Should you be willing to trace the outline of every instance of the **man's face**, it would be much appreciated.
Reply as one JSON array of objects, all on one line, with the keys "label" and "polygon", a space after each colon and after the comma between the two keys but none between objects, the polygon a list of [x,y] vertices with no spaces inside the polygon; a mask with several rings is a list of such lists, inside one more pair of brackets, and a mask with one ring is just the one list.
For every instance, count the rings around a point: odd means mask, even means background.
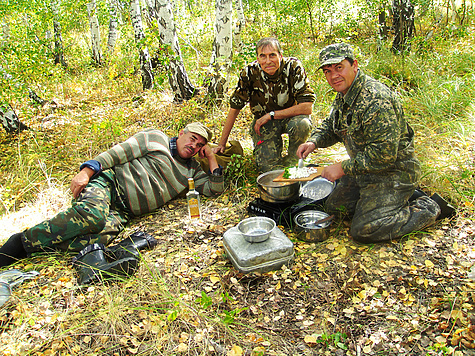
[{"label": "man's face", "polygon": [[188,159],[192,157],[199,152],[202,147],[206,145],[206,140],[201,136],[195,133],[191,132],[186,132],[186,133],[182,130],[179,134],[176,142],[177,144],[177,148],[179,156],[184,159]]},{"label": "man's face", "polygon": [[282,56],[275,47],[271,45],[267,45],[257,50],[257,60],[263,71],[269,75],[273,75],[279,68],[282,60]]},{"label": "man's face", "polygon": [[351,66],[350,62],[346,59],[341,62],[336,64],[327,65],[322,68],[326,78],[330,86],[336,91],[345,95],[353,82],[355,78],[358,69],[358,65],[356,59]]}]

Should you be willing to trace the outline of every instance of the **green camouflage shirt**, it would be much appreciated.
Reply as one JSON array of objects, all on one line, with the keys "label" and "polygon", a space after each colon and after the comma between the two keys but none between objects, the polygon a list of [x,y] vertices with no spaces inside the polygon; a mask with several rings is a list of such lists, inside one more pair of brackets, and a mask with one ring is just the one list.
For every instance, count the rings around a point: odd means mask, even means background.
[{"label": "green camouflage shirt", "polygon": [[249,101],[251,111],[255,118],[259,118],[271,111],[282,110],[303,102],[314,102],[315,96],[309,85],[307,76],[301,62],[294,58],[286,58],[284,57],[281,62],[280,68],[272,77],[263,71],[257,61],[255,61],[247,66],[241,71],[238,83],[236,88],[230,99],[230,104],[231,108],[241,110]]},{"label": "green camouflage shirt", "polygon": [[345,96],[338,93],[332,105],[330,114],[312,134],[308,141],[314,142],[317,148],[328,147],[338,142],[343,142],[350,158],[342,162],[342,168],[346,174],[360,179],[381,181],[395,178],[404,182],[412,183],[418,180],[420,173],[420,164],[414,154],[414,131],[406,122],[401,104],[396,94],[383,84],[366,75],[360,70]]}]

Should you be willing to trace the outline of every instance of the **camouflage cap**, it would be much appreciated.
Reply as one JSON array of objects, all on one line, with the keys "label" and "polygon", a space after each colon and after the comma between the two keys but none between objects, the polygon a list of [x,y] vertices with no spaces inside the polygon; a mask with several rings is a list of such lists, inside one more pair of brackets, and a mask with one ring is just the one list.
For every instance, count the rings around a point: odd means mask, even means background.
[{"label": "camouflage cap", "polygon": [[337,44],[332,44],[325,47],[320,51],[319,58],[320,64],[319,69],[326,65],[340,63],[346,58],[355,59],[355,55],[353,49],[349,44],[343,43],[335,43]]},{"label": "camouflage cap", "polygon": [[202,123],[198,122],[194,122],[189,124],[184,128],[191,132],[195,133],[203,137],[206,141],[210,141],[212,137],[212,132],[205,126]]}]

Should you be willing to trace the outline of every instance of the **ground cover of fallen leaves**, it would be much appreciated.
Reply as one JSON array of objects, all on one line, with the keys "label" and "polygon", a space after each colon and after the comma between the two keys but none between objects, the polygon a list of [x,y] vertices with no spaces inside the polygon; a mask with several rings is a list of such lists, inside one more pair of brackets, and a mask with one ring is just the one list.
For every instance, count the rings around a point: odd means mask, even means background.
[{"label": "ground cover of fallen leaves", "polygon": [[202,221],[194,222],[187,219],[185,199],[174,200],[155,213],[133,222],[129,232],[139,229],[151,234],[160,242],[155,249],[143,253],[139,271],[129,279],[109,282],[105,284],[80,288],[66,255],[38,257],[16,264],[16,268],[27,270],[34,266],[41,275],[14,288],[12,297],[0,310],[0,352],[4,355],[24,354],[41,355],[165,355],[178,354],[201,355],[402,355],[442,354],[475,355],[474,281],[467,277],[475,256],[474,225],[469,217],[459,216],[449,221],[441,221],[425,232],[416,233],[399,241],[374,245],[360,245],[348,238],[348,221],[334,221],[329,239],[318,244],[297,241],[293,232],[280,227],[294,243],[296,256],[294,262],[275,272],[240,274],[226,257],[222,242],[223,233],[247,216],[247,204],[257,193],[251,186],[247,195],[227,194],[215,199],[203,199]]},{"label": "ground cover of fallen leaves", "polygon": [[[371,245],[356,244],[348,235],[349,221],[336,219],[331,225],[328,239],[320,244],[297,241],[294,231],[280,227],[294,243],[295,260],[280,269],[266,273],[240,274],[226,257],[222,241],[224,233],[248,215],[247,206],[259,193],[251,178],[246,186],[238,188],[229,184],[225,193],[218,198],[202,198],[202,221],[188,221],[185,198],[174,200],[154,213],[131,222],[125,234],[142,229],[160,241],[155,249],[143,252],[139,270],[132,277],[84,287],[78,286],[68,255],[59,254],[35,257],[18,263],[12,267],[24,270],[37,270],[41,275],[13,288],[12,297],[0,309],[0,354],[8,355],[327,355],[475,355],[474,280],[469,277],[475,260],[474,225],[472,217],[461,209],[456,217],[438,222],[435,226],[393,242]],[[28,207],[26,211],[12,214],[1,221],[6,236],[34,223],[21,221],[21,214],[41,213],[44,218],[54,213],[51,209]],[[249,155],[248,121],[237,124],[243,133],[239,137]],[[319,152],[323,164],[338,160],[333,152]],[[69,198],[55,202],[56,210],[61,210]],[[158,117],[136,112],[137,117]],[[60,183],[58,189],[62,195],[65,190]]]}]

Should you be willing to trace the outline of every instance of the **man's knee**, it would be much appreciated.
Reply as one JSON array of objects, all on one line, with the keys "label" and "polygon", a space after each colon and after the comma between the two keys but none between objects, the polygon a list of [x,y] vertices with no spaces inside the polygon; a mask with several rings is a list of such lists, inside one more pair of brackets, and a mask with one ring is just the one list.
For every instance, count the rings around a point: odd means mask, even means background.
[{"label": "man's knee", "polygon": [[[72,218],[71,222],[73,226],[79,223],[90,228],[90,233],[93,233],[102,231],[106,224],[107,218],[109,211],[108,209],[105,209],[101,206],[91,206],[88,204],[78,204],[73,208],[76,212],[76,218]],[[77,217],[78,221],[75,221]]]},{"label": "man's knee", "polygon": [[306,115],[300,115],[291,119],[288,125],[288,131],[289,137],[291,137],[293,141],[300,141],[305,142],[309,136],[311,132],[312,128],[312,124],[310,116]]}]

